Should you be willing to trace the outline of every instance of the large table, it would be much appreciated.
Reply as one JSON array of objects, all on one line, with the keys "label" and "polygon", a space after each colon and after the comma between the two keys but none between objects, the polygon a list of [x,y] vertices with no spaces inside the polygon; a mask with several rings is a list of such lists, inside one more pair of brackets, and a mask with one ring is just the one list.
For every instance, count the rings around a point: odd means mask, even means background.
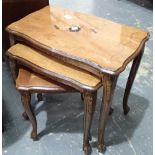
[{"label": "large table", "polygon": [[143,54],[145,43],[149,37],[149,33],[143,30],[115,23],[106,19],[101,18],[94,16],[72,11],[67,9],[52,6],[48,6],[35,12],[12,24],[8,26],[6,30],[10,33],[10,41],[13,46],[16,40],[23,42],[33,47],[62,61],[83,69],[88,71],[102,79],[103,89],[104,93],[101,108],[98,131],[98,147],[99,151],[103,151],[105,147],[104,140],[104,134],[106,122],[111,102],[111,98],[115,87],[116,81],[120,73],[126,68],[127,64],[133,60],[133,62],[127,83],[124,95],[123,103],[124,113],[127,114],[129,110],[129,107],[127,103],[131,88],[137,71]]}]

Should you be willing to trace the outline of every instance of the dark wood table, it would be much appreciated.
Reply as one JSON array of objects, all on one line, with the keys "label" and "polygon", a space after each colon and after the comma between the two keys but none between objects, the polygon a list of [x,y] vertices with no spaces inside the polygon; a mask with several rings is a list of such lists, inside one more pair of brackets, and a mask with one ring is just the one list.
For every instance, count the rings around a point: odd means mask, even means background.
[{"label": "dark wood table", "polygon": [[127,114],[129,110],[128,104],[127,103],[129,94],[144,51],[145,42],[149,39],[149,33],[143,30],[135,28],[112,22],[112,21],[94,16],[72,11],[70,10],[51,6],[51,7],[48,6],[27,16],[24,18],[8,26],[7,29],[10,35],[10,40],[12,45],[17,41],[23,42],[30,46],[35,48],[42,52],[42,53],[47,54],[60,60],[63,62],[73,65],[88,71],[99,77],[102,81],[104,94],[101,109],[98,130],[98,147],[99,151],[103,151],[105,149],[104,138],[104,134],[106,122],[111,103],[111,99],[119,74],[123,72],[129,62],[133,61],[129,77],[127,83],[123,100],[124,113]]}]

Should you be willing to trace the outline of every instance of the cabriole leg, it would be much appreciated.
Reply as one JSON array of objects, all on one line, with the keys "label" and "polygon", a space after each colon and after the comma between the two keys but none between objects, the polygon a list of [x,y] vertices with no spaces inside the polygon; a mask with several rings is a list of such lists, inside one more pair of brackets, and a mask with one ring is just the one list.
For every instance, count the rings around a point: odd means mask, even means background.
[{"label": "cabriole leg", "polygon": [[[37,97],[38,101],[39,102],[43,100],[42,93],[37,93]],[[25,120],[29,120],[29,118],[26,113],[27,112],[23,112],[23,114],[22,115]]]},{"label": "cabriole leg", "polygon": [[93,115],[95,110],[96,102],[96,98],[97,94],[96,90],[95,92],[91,92],[88,91],[84,92],[84,134],[83,145],[83,149],[86,155],[90,154],[91,152],[91,147],[89,142],[90,138],[90,131]]},{"label": "cabriole leg", "polygon": [[127,115],[130,110],[129,106],[128,105],[128,99],[133,83],[138,69],[140,64],[144,49],[145,48],[143,48],[140,54],[134,59],[130,72],[126,86],[124,95],[123,100],[123,106],[124,114]]},{"label": "cabriole leg", "polygon": [[[43,100],[42,93],[37,93],[37,97],[38,101],[39,102]],[[23,112],[23,114],[22,115],[25,120],[29,120],[29,118],[26,113],[27,112]]]},{"label": "cabriole leg", "polygon": [[107,119],[109,113],[111,102],[112,95],[114,91],[116,84],[117,80],[117,76],[113,76],[113,77],[106,75],[104,75],[102,80],[103,82],[103,95],[101,107],[100,114],[99,122],[98,133],[98,148],[99,152],[104,152],[106,148],[104,141],[104,135]]},{"label": "cabriole leg", "polygon": [[28,117],[32,124],[32,128],[31,137],[34,141],[35,140],[37,139],[37,125],[36,118],[34,114],[30,103],[31,99],[31,96],[29,92],[27,91],[22,91],[21,94],[21,98],[23,106]]}]

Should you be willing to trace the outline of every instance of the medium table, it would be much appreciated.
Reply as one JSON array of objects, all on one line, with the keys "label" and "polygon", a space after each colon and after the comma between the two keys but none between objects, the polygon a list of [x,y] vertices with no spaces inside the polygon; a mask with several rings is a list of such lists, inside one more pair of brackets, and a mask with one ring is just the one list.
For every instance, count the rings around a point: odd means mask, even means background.
[{"label": "medium table", "polygon": [[29,45],[64,62],[68,63],[88,71],[96,75],[102,79],[103,89],[104,92],[100,115],[98,131],[98,147],[99,151],[103,151],[105,149],[104,138],[104,134],[106,122],[110,106],[110,102],[116,82],[117,78],[122,71],[126,68],[127,64],[133,60],[133,62],[130,73],[127,83],[124,96],[123,103],[124,113],[127,114],[129,110],[127,103],[128,97],[137,71],[143,54],[145,43],[149,37],[149,33],[143,30],[115,23],[106,19],[100,18],[95,16],[77,12],[62,8],[52,6],[48,6],[35,12],[16,22],[8,26],[6,30],[10,33],[10,41],[13,46],[16,40],[23,42]]},{"label": "medium table", "polygon": [[[23,44],[19,43],[12,46],[12,47],[8,49],[7,54],[9,57],[10,66],[12,67],[11,71],[14,78],[15,79],[16,79],[16,75],[20,75],[19,69],[17,69],[18,67],[23,66],[34,72],[42,75],[42,77],[47,78],[47,77],[56,81],[61,84],[67,85],[82,93],[83,94],[84,106],[84,118],[83,122],[84,126],[83,143],[83,149],[86,155],[88,155],[91,151],[91,146],[89,142],[90,140],[90,129],[94,112],[95,110],[97,94],[97,90],[102,86],[102,81],[96,76],[89,72],[69,64],[63,62],[48,55],[46,55],[39,51]],[[28,103],[29,98],[28,94],[24,92],[25,93],[21,96],[24,96],[25,102],[22,98],[23,103],[25,103],[24,107],[26,112],[30,119],[31,116],[31,122],[33,126],[32,138],[35,139],[37,135],[36,134],[36,130],[35,119],[34,115],[30,115],[31,111],[29,102]],[[23,89],[28,89],[27,87],[29,84],[28,80],[26,85],[28,85]],[[16,81],[16,86],[18,85],[18,78]],[[16,87],[20,89],[21,90],[23,88]],[[69,91],[67,89],[63,91]],[[44,90],[46,89],[45,87]]]}]

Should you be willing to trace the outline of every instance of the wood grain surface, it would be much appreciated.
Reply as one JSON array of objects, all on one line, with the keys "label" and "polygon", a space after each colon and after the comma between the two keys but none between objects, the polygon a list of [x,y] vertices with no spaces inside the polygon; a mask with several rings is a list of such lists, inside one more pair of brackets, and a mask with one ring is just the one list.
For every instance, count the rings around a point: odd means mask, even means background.
[{"label": "wood grain surface", "polygon": [[[111,74],[117,74],[124,70],[127,64],[138,55],[144,43],[148,40],[149,34],[143,30],[123,25],[101,18],[94,16],[72,11],[67,9],[57,7],[49,6],[33,13],[18,21],[13,23],[7,27],[7,31],[20,37],[30,41],[32,45],[33,44],[44,49],[50,53],[54,53],[62,56],[66,58],[82,62],[91,66],[103,72],[107,72]],[[69,28],[73,26],[80,26],[80,31],[76,32],[70,32]],[[41,51],[44,52],[44,50]]]},{"label": "wood grain surface", "polygon": [[8,54],[10,54],[13,56],[17,57],[37,66],[45,70],[45,71],[49,71],[62,77],[63,78],[73,81],[74,84],[74,82],[89,87],[96,87],[101,86],[101,79],[100,79],[94,75],[88,72],[78,68],[74,66],[72,66],[66,63],[64,63],[54,58],[50,58],[50,56],[48,55],[44,55],[38,51],[33,49],[28,46],[21,44],[17,44],[13,46],[8,50]]},{"label": "wood grain surface", "polygon": [[24,68],[20,68],[19,71],[18,76],[16,80],[16,87],[18,90],[29,91],[39,91],[39,90],[43,92],[45,91],[45,92],[49,91],[50,92],[61,92],[78,91],[73,88],[65,85],[64,85],[53,80],[40,75],[33,72],[29,70]]}]

